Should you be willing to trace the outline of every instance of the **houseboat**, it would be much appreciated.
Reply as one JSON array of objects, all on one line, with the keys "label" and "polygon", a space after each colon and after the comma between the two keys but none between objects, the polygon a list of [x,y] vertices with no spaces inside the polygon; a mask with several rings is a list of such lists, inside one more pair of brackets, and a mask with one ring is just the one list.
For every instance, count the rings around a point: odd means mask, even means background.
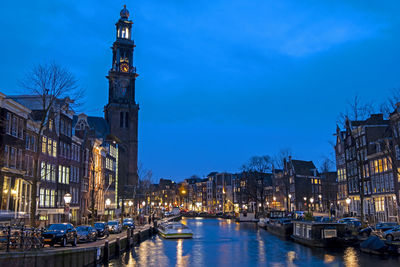
[{"label": "houseboat", "polygon": [[236,218],[236,221],[239,222],[253,222],[257,223],[259,221],[256,217],[255,219],[255,215],[254,213],[246,212],[242,212],[244,213],[240,213],[238,218]]},{"label": "houseboat", "polygon": [[193,232],[185,225],[181,223],[177,222],[168,222],[170,223],[165,223],[161,224],[158,228],[158,232],[161,237],[168,239],[175,239],[188,238],[192,238],[193,236]]},{"label": "houseboat", "polygon": [[266,228],[270,233],[283,237],[290,237],[293,233],[293,226],[292,219],[288,217],[285,211],[270,211],[269,215],[266,222]]},{"label": "houseboat", "polygon": [[343,247],[346,242],[346,233],[345,224],[333,223],[326,223],[311,221],[293,221],[293,233],[291,236],[295,242],[301,243],[301,244],[314,247]]}]

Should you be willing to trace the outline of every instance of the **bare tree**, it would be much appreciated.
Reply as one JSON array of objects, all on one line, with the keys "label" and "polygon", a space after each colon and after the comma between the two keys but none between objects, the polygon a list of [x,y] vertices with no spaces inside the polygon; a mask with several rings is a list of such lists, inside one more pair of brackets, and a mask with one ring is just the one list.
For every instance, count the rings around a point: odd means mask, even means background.
[{"label": "bare tree", "polygon": [[381,113],[384,114],[385,118],[389,117],[392,111],[396,109],[397,105],[400,101],[400,88],[392,88],[389,97],[381,104],[379,108]]},{"label": "bare tree", "polygon": [[38,184],[40,180],[41,171],[39,170],[40,166],[41,144],[42,137],[47,129],[53,115],[57,110],[56,103],[61,99],[63,99],[67,109],[72,102],[73,104],[75,99],[79,99],[83,95],[83,91],[78,86],[76,78],[66,69],[55,63],[49,64],[40,64],[32,68],[21,81],[22,87],[30,93],[37,97],[38,112],[35,112],[34,119],[37,123],[36,136],[36,151],[33,157],[34,158],[33,175],[32,180],[29,181],[32,185],[30,218],[32,226],[36,226],[36,215],[37,205],[36,203]]},{"label": "bare tree", "polygon": [[273,161],[271,157],[267,155],[262,156],[255,156],[251,157],[249,161],[245,164],[241,168],[243,176],[246,181],[246,186],[242,193],[246,194],[249,198],[256,202],[256,207],[260,203],[262,212],[264,211],[264,207],[265,187],[266,186],[265,181],[265,177],[267,172],[271,172],[273,164]]}]

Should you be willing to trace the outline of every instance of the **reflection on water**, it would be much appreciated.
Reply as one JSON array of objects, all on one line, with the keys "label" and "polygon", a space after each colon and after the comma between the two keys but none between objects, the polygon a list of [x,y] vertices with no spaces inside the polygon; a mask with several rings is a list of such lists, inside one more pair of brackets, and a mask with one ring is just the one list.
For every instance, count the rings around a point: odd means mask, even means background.
[{"label": "reflection on water", "polygon": [[213,219],[197,219],[183,219],[182,223],[187,224],[194,232],[194,239],[176,240],[166,240],[157,236],[145,241],[130,251],[124,254],[121,258],[110,261],[109,266],[175,266],[179,267],[190,266],[237,266],[241,267],[248,266],[309,266],[358,267],[371,266],[375,267],[379,264],[386,266],[400,266],[400,258],[382,258],[372,255],[362,254],[354,248],[347,248],[343,250],[334,250],[314,249],[297,244],[291,241],[283,240],[270,234],[264,230],[257,228],[255,224],[240,224],[231,220]]}]

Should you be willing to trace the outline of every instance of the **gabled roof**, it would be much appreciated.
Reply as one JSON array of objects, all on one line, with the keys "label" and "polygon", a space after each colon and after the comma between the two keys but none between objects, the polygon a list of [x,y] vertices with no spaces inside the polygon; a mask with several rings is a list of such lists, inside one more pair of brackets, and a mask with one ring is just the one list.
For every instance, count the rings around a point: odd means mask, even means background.
[{"label": "gabled roof", "polygon": [[300,175],[304,175],[308,176],[310,175],[314,175],[314,171],[316,168],[313,162],[311,161],[295,160],[291,160],[295,173],[296,174]]},{"label": "gabled roof", "polygon": [[385,125],[389,124],[389,120],[384,120],[383,118],[383,114],[371,114],[369,118],[365,120],[363,120],[351,121],[351,125],[354,127],[360,126],[377,125]]},{"label": "gabled roof", "polygon": [[[90,130],[93,130],[96,138],[101,138],[105,139],[110,133],[110,128],[108,123],[104,118],[100,117],[91,116],[87,116],[86,120],[90,128]],[[78,120],[78,116],[75,115],[73,118],[73,125],[75,126]]]}]

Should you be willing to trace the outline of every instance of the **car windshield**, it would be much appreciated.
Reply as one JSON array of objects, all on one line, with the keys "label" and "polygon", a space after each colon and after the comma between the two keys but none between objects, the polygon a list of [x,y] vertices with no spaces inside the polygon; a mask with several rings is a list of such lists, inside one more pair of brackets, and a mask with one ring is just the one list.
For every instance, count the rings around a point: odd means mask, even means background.
[{"label": "car windshield", "polygon": [[117,225],[119,223],[117,222],[112,222],[114,221],[107,223],[110,225]]},{"label": "car windshield", "polygon": [[89,229],[89,227],[87,226],[79,226],[75,229],[78,231],[88,231]]},{"label": "car windshield", "polygon": [[66,230],[67,226],[63,224],[53,224],[49,226],[48,229],[49,230]]},{"label": "car windshield", "polygon": [[96,223],[93,225],[97,228],[104,228],[105,224],[103,223]]},{"label": "car windshield", "polygon": [[127,218],[123,220],[125,221],[123,222],[129,222],[134,221],[132,219],[128,218]]}]

